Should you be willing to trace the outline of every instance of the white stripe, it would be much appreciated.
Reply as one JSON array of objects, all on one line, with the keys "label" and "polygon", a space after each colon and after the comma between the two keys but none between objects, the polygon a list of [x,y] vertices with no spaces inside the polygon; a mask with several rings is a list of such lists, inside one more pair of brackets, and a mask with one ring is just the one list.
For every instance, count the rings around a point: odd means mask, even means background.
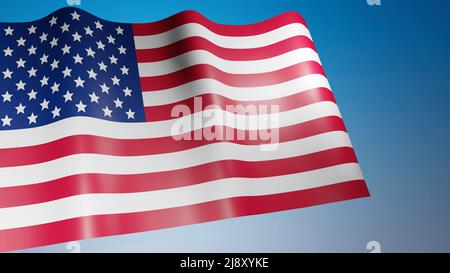
[{"label": "white stripe", "polygon": [[315,88],[324,88],[331,89],[327,78],[320,74],[311,74],[293,80],[270,86],[252,87],[232,87],[213,79],[204,79],[198,80],[176,87],[159,91],[143,92],[143,96],[144,106],[155,106],[173,103],[204,94],[215,94],[223,96],[227,98],[239,101],[257,101],[281,98]]},{"label": "white stripe", "polygon": [[258,60],[244,61],[236,61],[226,60],[216,56],[210,52],[202,50],[194,50],[169,59],[155,62],[138,63],[139,73],[140,77],[150,77],[168,74],[192,66],[200,64],[206,64],[211,65],[218,69],[227,73],[238,74],[252,74],[269,72],[274,71],[307,61],[314,61],[320,64],[320,60],[318,55],[312,48],[301,48],[270,58]]},{"label": "white stripe", "polygon": [[349,163],[306,172],[275,177],[257,178],[232,178],[214,181],[191,186],[146,192],[114,194],[95,194],[79,195],[58,200],[31,205],[0,209],[0,230],[36,225],[84,216],[139,212],[184,206],[228,198],[243,196],[258,196],[303,190],[334,184],[347,181],[363,179],[358,164],[354,163]]},{"label": "white stripe", "polygon": [[135,36],[134,39],[136,49],[143,49],[156,48],[168,45],[180,40],[190,37],[202,37],[221,47],[230,48],[252,48],[261,47],[273,44],[291,37],[298,36],[306,36],[312,40],[309,30],[302,23],[294,23],[283,26],[279,28],[262,34],[250,36],[225,36],[217,34],[208,29],[202,25],[197,23],[188,23],[165,32],[153,35],[141,36]]},{"label": "white stripe", "polygon": [[170,153],[140,156],[116,156],[93,154],[77,154],[37,164],[12,167],[0,168],[0,177],[5,178],[0,181],[0,187],[27,185],[48,181],[72,175],[87,173],[118,174],[136,174],[176,170],[195,166],[211,162],[233,159],[252,162],[264,160],[272,160],[292,157],[340,147],[352,147],[347,133],[340,131],[335,131],[287,142],[279,143],[276,150],[263,152],[260,145],[243,145],[227,142],[214,143],[183,151]]},{"label": "white stripe", "polygon": [[[31,146],[50,142],[62,138],[74,135],[93,135],[118,139],[133,139],[152,138],[170,136],[173,125],[177,122],[183,122],[183,120],[197,119],[201,119],[202,115],[207,118],[209,111],[214,113],[214,125],[221,126],[226,126],[242,130],[252,130],[283,127],[289,126],[315,119],[330,116],[342,117],[335,103],[326,101],[313,104],[276,114],[269,114],[268,121],[279,118],[279,124],[275,126],[270,125],[258,124],[257,120],[264,120],[265,115],[254,116],[236,115],[220,109],[215,109],[202,112],[176,119],[164,121],[135,123],[124,123],[108,121],[89,117],[74,117],[65,119],[43,126],[28,129],[8,130],[0,131],[0,148],[7,148]],[[178,133],[184,133],[203,128],[203,124],[199,125],[195,124],[196,127],[188,128]],[[222,115],[227,120],[219,119]],[[207,125],[212,125],[209,121]]]}]

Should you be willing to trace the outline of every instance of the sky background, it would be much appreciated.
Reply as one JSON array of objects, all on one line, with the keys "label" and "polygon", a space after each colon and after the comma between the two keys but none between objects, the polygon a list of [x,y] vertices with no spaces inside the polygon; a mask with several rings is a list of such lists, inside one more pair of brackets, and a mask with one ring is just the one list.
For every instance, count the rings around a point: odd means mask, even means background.
[{"label": "sky background", "polygon": [[[185,9],[197,10],[215,22],[227,24],[255,23],[287,11],[297,11],[306,19],[341,111],[372,196],[367,198],[263,215],[237,218],[149,232],[80,241],[81,252],[338,252],[368,252],[366,246],[369,241],[379,241],[382,252],[450,252],[450,30],[450,0],[381,0],[381,6],[369,6],[365,0],[235,0],[192,0],[132,1],[81,0],[81,8],[101,18],[122,22],[148,22],[160,20]],[[67,5],[66,0],[16,0],[12,1],[0,0],[0,22],[22,22],[41,18],[58,9]],[[68,252],[66,243],[52,246],[26,250],[30,252]]]}]

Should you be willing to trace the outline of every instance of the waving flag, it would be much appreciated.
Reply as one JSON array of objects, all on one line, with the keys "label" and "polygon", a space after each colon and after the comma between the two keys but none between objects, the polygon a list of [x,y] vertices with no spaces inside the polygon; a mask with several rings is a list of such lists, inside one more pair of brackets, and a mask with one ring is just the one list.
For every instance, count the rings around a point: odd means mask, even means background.
[{"label": "waving flag", "polygon": [[0,250],[5,251],[39,246],[87,238],[130,233],[297,208],[368,196],[368,192],[339,111],[304,20],[297,13],[287,13],[254,25],[230,26],[215,24],[194,11],[183,12],[161,21],[147,24],[122,24],[105,21],[77,9],[61,9],[41,20],[28,23],[0,23]]}]

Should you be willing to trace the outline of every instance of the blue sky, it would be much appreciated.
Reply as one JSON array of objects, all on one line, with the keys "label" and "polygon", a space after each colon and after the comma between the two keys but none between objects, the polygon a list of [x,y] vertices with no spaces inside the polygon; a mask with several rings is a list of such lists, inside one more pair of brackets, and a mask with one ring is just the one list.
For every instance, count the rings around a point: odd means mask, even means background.
[{"label": "blue sky", "polygon": [[[336,251],[367,252],[366,245],[369,241],[380,241],[382,251],[433,251],[450,252],[450,170],[450,30],[450,2],[446,0],[381,0],[381,6],[368,6],[365,0],[248,0],[132,1],[81,0],[81,8],[105,19],[124,22],[148,22],[162,19],[182,10],[191,9],[199,11],[212,20],[220,23],[237,24],[258,22],[286,11],[296,11],[305,16],[342,113],[372,196],[368,198],[264,215],[247,217],[150,232],[81,241],[81,251],[142,251],[146,252],[223,251],[281,252]],[[19,22],[37,19],[67,5],[65,0],[15,1],[1,0],[0,22]],[[67,252],[65,244],[30,250]]]}]

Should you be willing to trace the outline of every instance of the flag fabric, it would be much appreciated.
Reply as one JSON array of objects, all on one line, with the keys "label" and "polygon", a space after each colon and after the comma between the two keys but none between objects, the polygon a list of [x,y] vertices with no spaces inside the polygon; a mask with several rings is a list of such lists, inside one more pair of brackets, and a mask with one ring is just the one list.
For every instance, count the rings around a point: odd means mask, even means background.
[{"label": "flag fabric", "polygon": [[214,23],[194,11],[183,12],[158,22],[143,24],[116,23],[103,20],[78,9],[64,8],[40,20],[27,23],[0,23],[0,251],[8,251],[88,238],[131,233],[298,208],[363,197],[369,194],[341,116],[304,19],[295,12],[285,13],[260,23],[249,25],[222,25]]}]

